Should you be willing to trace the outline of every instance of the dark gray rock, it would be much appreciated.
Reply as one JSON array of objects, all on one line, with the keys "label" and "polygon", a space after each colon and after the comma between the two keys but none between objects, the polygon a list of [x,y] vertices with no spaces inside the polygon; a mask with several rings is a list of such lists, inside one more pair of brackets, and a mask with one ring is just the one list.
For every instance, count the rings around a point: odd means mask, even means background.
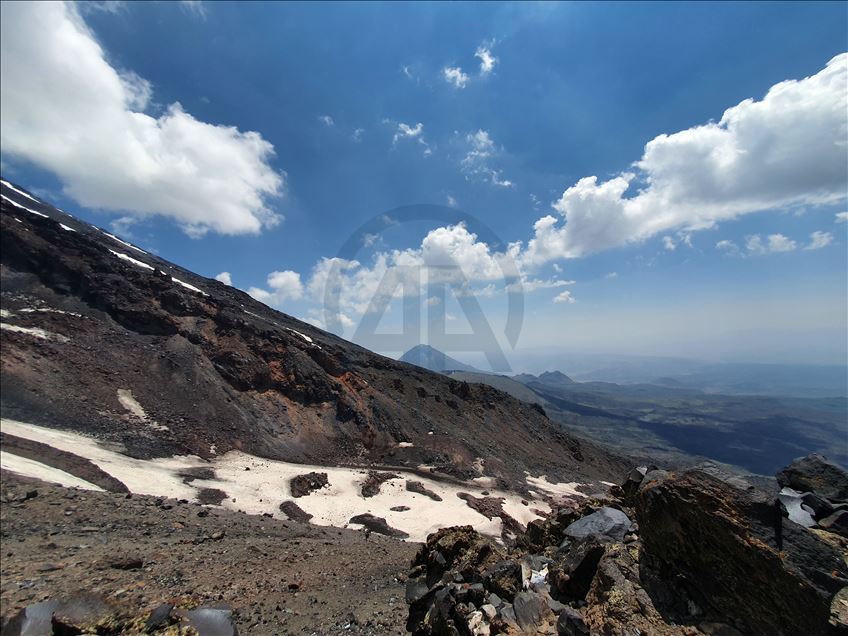
[{"label": "dark gray rock", "polygon": [[171,612],[175,606],[167,603],[159,606],[153,610],[145,624],[145,628],[147,632],[151,632],[157,629],[162,628],[168,625],[171,619]]},{"label": "dark gray rock", "polygon": [[566,537],[579,538],[592,536],[617,541],[622,541],[630,526],[631,522],[627,515],[621,511],[610,507],[604,507],[593,513],[574,522],[566,528],[565,533]]},{"label": "dark gray rock", "polygon": [[12,636],[41,636],[53,634],[52,623],[53,613],[58,605],[58,601],[51,599],[25,607],[7,622],[3,625],[2,634]]},{"label": "dark gray rock", "polygon": [[582,614],[578,611],[566,605],[557,618],[557,632],[559,636],[588,636],[590,632],[583,619]]},{"label": "dark gray rock", "polygon": [[823,529],[840,535],[844,537],[848,537],[848,510],[843,509],[835,512],[829,516],[819,521],[818,526]]},{"label": "dark gray rock", "polygon": [[373,532],[386,536],[400,538],[407,538],[409,535],[405,532],[389,526],[385,518],[377,517],[369,513],[364,513],[351,518],[349,522],[362,525],[367,529]]},{"label": "dark gray rock", "polygon": [[545,624],[553,615],[545,599],[541,594],[534,592],[527,591],[518,593],[515,597],[513,603],[513,609],[516,620],[520,628],[526,632],[535,633],[538,628]]},{"label": "dark gray rock", "polygon": [[795,460],[776,475],[778,483],[784,487],[789,487],[801,492],[812,492],[831,501],[848,501],[848,472],[837,464],[818,454],[812,454]]}]

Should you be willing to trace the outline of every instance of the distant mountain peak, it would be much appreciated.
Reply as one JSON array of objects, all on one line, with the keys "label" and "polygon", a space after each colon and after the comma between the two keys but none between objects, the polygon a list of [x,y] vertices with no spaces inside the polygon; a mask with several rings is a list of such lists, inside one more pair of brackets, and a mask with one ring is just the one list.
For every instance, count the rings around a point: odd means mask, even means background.
[{"label": "distant mountain peak", "polygon": [[436,372],[443,373],[447,371],[456,371],[481,372],[472,366],[465,364],[430,346],[431,345],[421,344],[415,346],[400,357],[399,360],[405,362]]},{"label": "distant mountain peak", "polygon": [[538,380],[542,383],[547,384],[573,384],[576,382],[565,374],[557,370],[554,371],[544,372],[538,376]]}]

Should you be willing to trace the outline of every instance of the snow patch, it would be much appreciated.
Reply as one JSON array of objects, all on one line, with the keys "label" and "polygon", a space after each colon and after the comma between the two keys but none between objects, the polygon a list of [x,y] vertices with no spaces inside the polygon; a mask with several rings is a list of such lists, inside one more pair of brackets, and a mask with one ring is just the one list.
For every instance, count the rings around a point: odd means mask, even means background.
[{"label": "snow patch", "polygon": [[153,267],[143,262],[137,260],[125,254],[109,249],[110,252],[119,258],[130,263],[134,265],[148,270],[153,271],[154,269]]},{"label": "snow patch", "polygon": [[64,471],[37,461],[4,451],[0,451],[0,468],[23,476],[37,478],[49,483],[55,483],[65,487],[73,487],[87,490],[104,491],[100,487]]},{"label": "snow patch", "polygon": [[411,448],[415,445],[411,442],[400,442],[396,445],[400,448]]},{"label": "snow patch", "polygon": [[[481,489],[472,484],[445,483],[400,470],[393,470],[401,477],[384,483],[376,496],[364,499],[360,489],[367,476],[366,469],[305,465],[265,459],[233,450],[207,463],[197,456],[178,456],[148,460],[135,459],[105,448],[94,439],[77,433],[56,430],[6,419],[1,419],[0,430],[16,436],[40,442],[84,457],[123,483],[134,493],[197,500],[199,488],[218,488],[228,494],[221,506],[251,514],[268,513],[279,519],[285,518],[278,508],[280,502],[291,499],[290,479],[311,471],[327,473],[330,486],[296,499],[298,506],[313,516],[312,522],[318,525],[342,527],[349,526],[349,519],[357,514],[368,513],[385,518],[390,526],[408,533],[410,541],[424,541],[428,534],[448,525],[471,525],[481,533],[500,538],[501,519],[488,520],[456,495],[463,491],[482,497]],[[523,524],[540,517],[531,510],[550,510],[544,501],[533,499],[522,505],[520,495],[492,489],[489,495],[504,498],[504,510]],[[213,468],[216,478],[209,480],[195,479],[186,485],[179,474],[187,468]],[[441,497],[443,501],[434,501],[428,497],[405,489],[407,479],[421,482]],[[390,510],[400,505],[410,506],[408,512]]]},{"label": "snow patch", "polygon": [[0,329],[11,332],[27,334],[43,340],[50,340],[63,343],[69,341],[70,339],[63,335],[51,332],[38,328],[33,328],[23,327],[6,323],[0,323]]},{"label": "snow patch", "polygon": [[527,484],[547,493],[554,495],[561,495],[582,498],[586,496],[575,488],[582,484],[578,482],[550,483],[544,474],[537,477],[533,477],[528,474],[525,480]]},{"label": "snow patch", "polygon": [[171,279],[173,282],[177,283],[186,288],[197,293],[199,293],[205,296],[208,296],[208,294],[196,287],[172,276]]},{"label": "snow patch", "polygon": [[17,193],[37,203],[43,203],[30,195],[23,191],[17,188],[6,180],[0,180],[1,183],[7,187]]},{"label": "snow patch", "polygon": [[82,317],[82,314],[73,312],[70,312],[53,308],[24,308],[16,310],[22,313],[53,313],[73,316],[76,317]]},{"label": "snow patch", "polygon": [[76,230],[62,223],[59,223],[60,226],[63,230],[72,232],[76,232]]},{"label": "snow patch", "polygon": [[31,209],[17,203],[5,195],[0,195],[5,200],[12,205],[16,207],[36,215],[41,217],[48,218],[48,215],[42,213]]},{"label": "snow patch", "polygon": [[143,408],[134,397],[130,389],[117,389],[117,398],[121,405],[130,412],[130,414],[155,430],[166,431],[170,430],[167,426],[158,424],[157,422],[149,418]]},{"label": "snow patch", "polygon": [[4,309],[0,309],[0,318],[10,318],[16,315],[12,312],[8,310]]},{"label": "snow patch", "polygon": [[123,245],[127,247],[143,254],[148,254],[145,251],[121,239],[116,236],[104,231],[105,230],[99,230],[104,234],[110,238]]}]

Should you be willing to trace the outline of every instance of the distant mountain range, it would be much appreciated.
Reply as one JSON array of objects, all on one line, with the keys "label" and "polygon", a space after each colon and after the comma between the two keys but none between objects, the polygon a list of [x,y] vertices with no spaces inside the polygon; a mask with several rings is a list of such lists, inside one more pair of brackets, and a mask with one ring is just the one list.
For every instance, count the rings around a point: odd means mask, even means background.
[{"label": "distant mountain range", "polygon": [[[716,461],[759,474],[771,474],[795,458],[811,452],[818,452],[848,466],[848,449],[845,445],[848,402],[844,397],[796,397],[790,392],[780,394],[780,387],[792,379],[792,374],[773,365],[704,365],[702,374],[661,378],[653,382],[623,383],[604,381],[576,381],[560,371],[547,371],[538,375],[525,373],[510,377],[472,369],[431,347],[417,347],[404,356],[409,360],[421,360],[454,380],[490,385],[518,399],[542,407],[550,418],[564,427],[644,460],[683,464],[706,460]],[[757,394],[765,387],[770,388],[770,395]],[[809,387],[815,380],[814,373],[808,380]],[[750,394],[739,393],[747,387]]]}]

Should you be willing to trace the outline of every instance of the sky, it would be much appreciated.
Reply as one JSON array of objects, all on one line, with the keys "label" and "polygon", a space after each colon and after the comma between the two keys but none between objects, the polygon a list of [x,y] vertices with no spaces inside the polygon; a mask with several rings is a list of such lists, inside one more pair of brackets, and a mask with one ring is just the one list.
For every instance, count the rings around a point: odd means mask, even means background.
[{"label": "sky", "polygon": [[848,353],[848,6],[844,3],[380,3],[22,2],[0,4],[0,157],[3,176],[62,208],[198,273],[243,289],[264,303],[389,355],[426,341],[458,358],[482,356],[494,368],[533,350],[695,357],[709,360],[845,364]]}]

